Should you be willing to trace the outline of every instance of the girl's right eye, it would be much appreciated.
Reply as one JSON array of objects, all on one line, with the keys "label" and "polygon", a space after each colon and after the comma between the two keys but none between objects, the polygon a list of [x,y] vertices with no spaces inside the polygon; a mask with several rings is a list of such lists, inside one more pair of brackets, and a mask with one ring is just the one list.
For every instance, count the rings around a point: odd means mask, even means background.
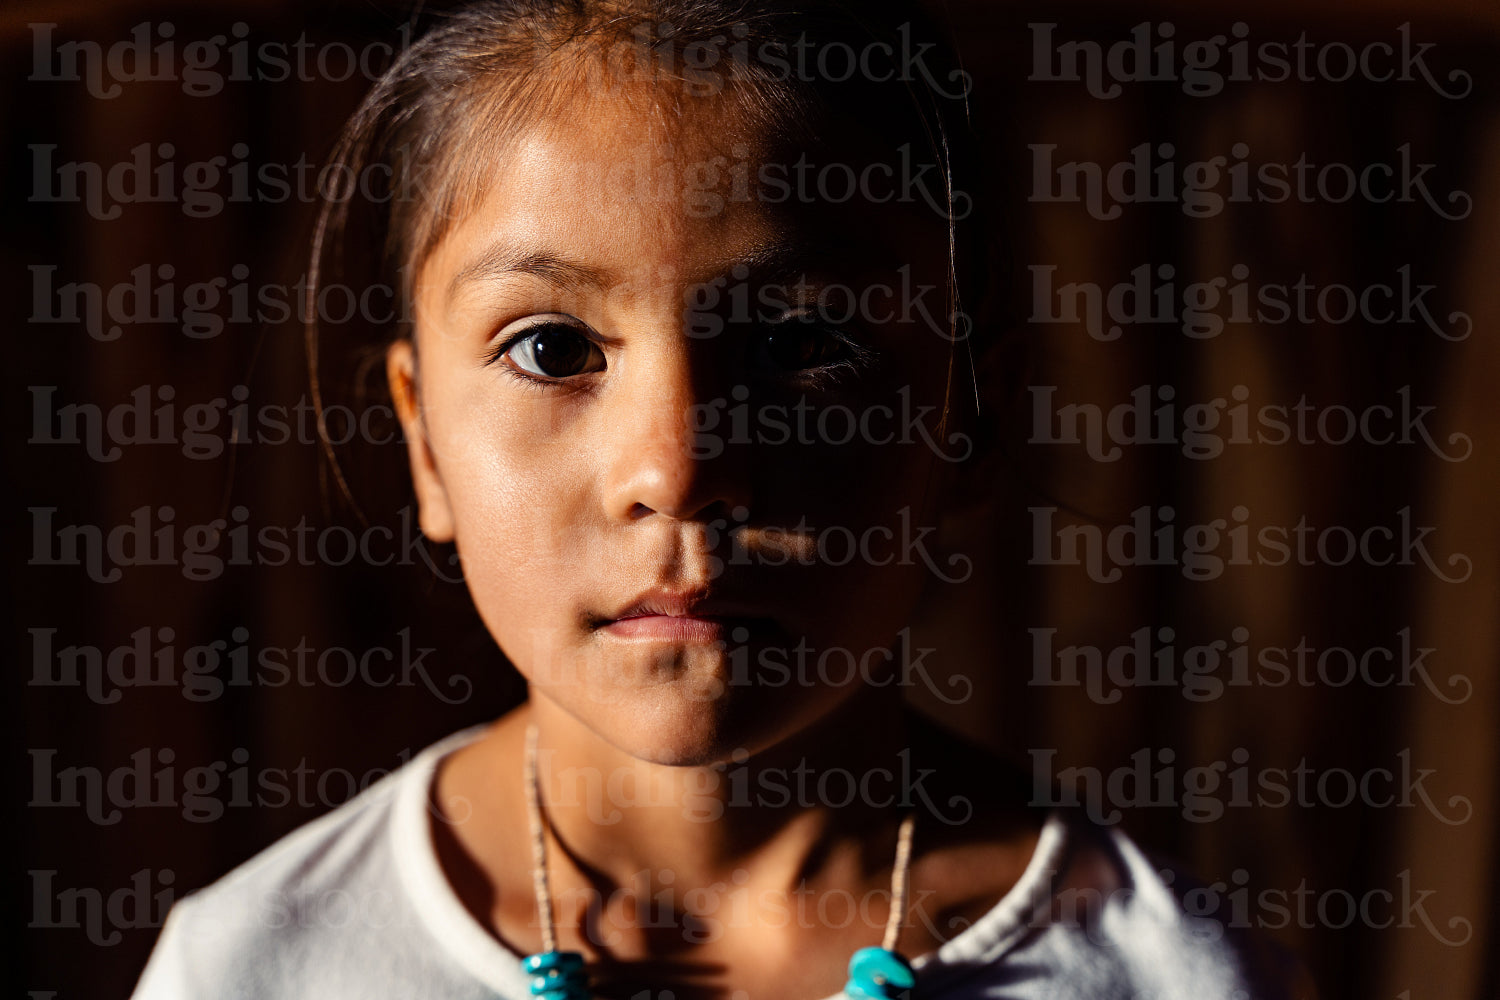
[{"label": "girl's right eye", "polygon": [[605,366],[605,359],[598,345],[581,328],[559,319],[549,319],[530,323],[500,344],[491,354],[490,361],[508,360],[515,375],[542,381],[555,381],[603,370]]}]

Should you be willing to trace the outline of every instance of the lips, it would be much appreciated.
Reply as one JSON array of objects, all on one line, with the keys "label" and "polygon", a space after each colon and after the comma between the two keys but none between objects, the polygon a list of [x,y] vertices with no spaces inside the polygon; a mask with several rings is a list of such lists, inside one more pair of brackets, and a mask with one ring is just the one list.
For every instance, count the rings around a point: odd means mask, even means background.
[{"label": "lips", "polygon": [[763,632],[770,620],[751,608],[713,599],[705,591],[681,592],[653,590],[639,596],[617,612],[599,621],[599,630],[616,638],[708,643],[745,640],[750,632]]},{"label": "lips", "polygon": [[628,639],[650,639],[672,641],[709,643],[725,641],[730,627],[724,620],[689,616],[651,615],[640,615],[613,621],[603,626],[603,631],[617,638]]}]

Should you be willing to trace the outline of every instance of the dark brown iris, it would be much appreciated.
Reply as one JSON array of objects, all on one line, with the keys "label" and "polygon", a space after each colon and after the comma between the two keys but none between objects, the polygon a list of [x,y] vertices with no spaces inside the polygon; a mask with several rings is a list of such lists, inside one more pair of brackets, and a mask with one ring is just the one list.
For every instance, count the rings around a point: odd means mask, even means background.
[{"label": "dark brown iris", "polygon": [[593,346],[581,333],[565,325],[556,324],[544,327],[532,335],[532,355],[538,368],[549,377],[563,378],[585,372],[592,358]]},{"label": "dark brown iris", "polygon": [[838,358],[842,349],[841,341],[820,325],[809,321],[790,321],[771,328],[765,336],[765,350],[771,362],[782,370],[804,370],[829,364]]}]

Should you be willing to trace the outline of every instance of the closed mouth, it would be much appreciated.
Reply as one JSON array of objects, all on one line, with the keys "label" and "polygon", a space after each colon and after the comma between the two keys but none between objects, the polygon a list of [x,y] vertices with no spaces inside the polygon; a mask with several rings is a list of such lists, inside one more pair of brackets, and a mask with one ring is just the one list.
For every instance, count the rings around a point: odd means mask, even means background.
[{"label": "closed mouth", "polygon": [[714,599],[704,591],[678,592],[655,590],[641,595],[615,613],[590,618],[590,628],[618,638],[661,639],[684,641],[720,642],[743,642],[753,634],[763,634],[775,625],[771,619],[751,608]]}]

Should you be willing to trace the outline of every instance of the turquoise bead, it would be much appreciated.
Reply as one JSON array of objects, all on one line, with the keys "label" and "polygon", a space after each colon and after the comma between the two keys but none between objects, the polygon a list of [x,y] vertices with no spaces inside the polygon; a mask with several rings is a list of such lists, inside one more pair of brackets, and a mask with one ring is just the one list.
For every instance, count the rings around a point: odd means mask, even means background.
[{"label": "turquoise bead", "polygon": [[858,1000],[906,1000],[915,984],[914,972],[904,958],[898,954],[878,947],[867,947],[859,950],[851,958],[849,966],[849,981],[845,988],[846,995]]},{"label": "turquoise bead", "polygon": [[526,972],[538,973],[556,969],[562,971],[570,971],[582,968],[583,962],[582,955],[576,952],[550,951],[526,956],[521,964]]},{"label": "turquoise bead", "polygon": [[522,962],[523,970],[532,974],[528,984],[529,994],[537,1000],[590,1000],[587,974],[584,970],[582,956],[575,952],[563,952],[553,951],[527,956]]}]

